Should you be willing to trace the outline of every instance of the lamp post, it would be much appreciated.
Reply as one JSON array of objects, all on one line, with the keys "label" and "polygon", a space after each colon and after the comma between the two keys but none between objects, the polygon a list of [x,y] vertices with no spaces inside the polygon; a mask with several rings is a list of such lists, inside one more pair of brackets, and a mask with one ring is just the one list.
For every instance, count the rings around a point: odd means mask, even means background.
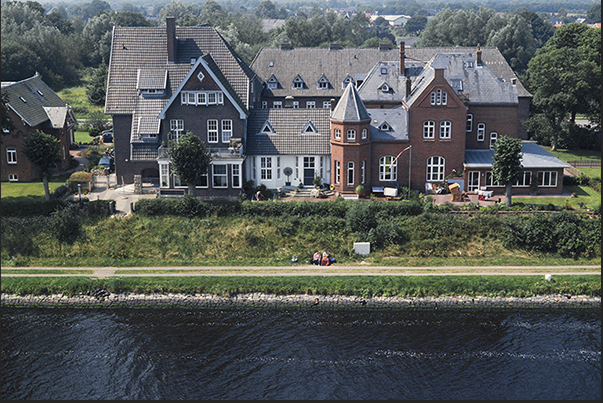
[{"label": "lamp post", "polygon": [[394,162],[396,162],[403,152],[409,150],[409,158],[408,177],[409,181],[408,188],[408,197],[410,200],[411,184],[411,165],[412,149],[412,145],[409,145],[408,147],[404,149],[394,158]]},{"label": "lamp post", "polygon": [[78,188],[79,204],[80,209],[82,206],[81,188],[81,185],[82,184],[78,183]]}]

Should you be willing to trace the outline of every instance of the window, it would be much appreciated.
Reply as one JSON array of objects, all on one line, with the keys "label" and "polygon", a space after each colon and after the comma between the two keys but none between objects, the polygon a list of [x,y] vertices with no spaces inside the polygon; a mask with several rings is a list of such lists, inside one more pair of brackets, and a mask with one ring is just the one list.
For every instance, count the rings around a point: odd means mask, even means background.
[{"label": "window", "polygon": [[207,130],[208,142],[211,143],[217,143],[218,141],[218,120],[213,119],[209,119],[207,122]]},{"label": "window", "polygon": [[323,75],[318,81],[318,89],[329,89],[329,82],[327,78]]},{"label": "window", "polygon": [[295,89],[303,89],[304,87],[304,83],[300,76],[296,76],[293,81],[292,84],[292,88]]},{"label": "window", "polygon": [[514,186],[523,187],[529,187],[531,183],[532,179],[532,172],[528,171],[524,171],[523,174],[522,178],[516,182]]},{"label": "window", "polygon": [[339,129],[335,129],[334,132],[334,138],[337,139],[341,139],[341,130]]},{"label": "window", "polygon": [[8,180],[11,182],[17,182],[18,180],[18,175],[16,174],[9,174],[8,176]]},{"label": "window", "polygon": [[386,75],[387,73],[387,69],[386,67],[382,67],[380,68],[380,72],[382,75]]},{"label": "window", "polygon": [[423,124],[423,138],[426,139],[434,139],[435,126],[435,122],[433,121],[425,121]]},{"label": "window", "polygon": [[330,109],[331,107],[331,102],[329,101],[323,101],[323,109]]},{"label": "window", "polygon": [[195,91],[181,91],[181,105],[222,105],[224,102],[223,93],[220,91],[207,91],[203,92]]},{"label": "window", "polygon": [[440,139],[450,139],[451,137],[451,121],[441,121],[440,124]]},{"label": "window", "polygon": [[498,136],[497,132],[491,132],[490,135],[490,148],[494,148],[494,145],[496,141]]},{"label": "window", "polygon": [[335,161],[335,183],[338,184],[340,183],[341,169],[340,165],[340,161]]},{"label": "window", "polygon": [[441,89],[437,89],[437,90],[431,93],[430,100],[431,105],[446,105],[447,103],[447,93],[442,91]]},{"label": "window", "polygon": [[278,83],[277,79],[273,76],[271,76],[267,82],[267,88],[270,89],[277,89],[278,87]]},{"label": "window", "polygon": [[347,175],[347,185],[349,186],[353,186],[354,184],[354,162],[348,162]]},{"label": "window", "polygon": [[385,156],[380,158],[379,163],[379,177],[380,181],[395,181],[397,178],[397,160],[392,156]]},{"label": "window", "polygon": [[557,172],[555,171],[540,171],[537,173],[538,181],[538,186],[547,187],[556,187],[557,185]]},{"label": "window", "polygon": [[160,186],[163,187],[169,187],[169,168],[168,164],[159,164],[160,172]]},{"label": "window", "polygon": [[390,123],[384,122],[379,126],[379,130],[384,131],[388,131],[392,130],[392,127],[388,124]]},{"label": "window", "polygon": [[273,101],[273,108],[278,108],[276,109],[282,108],[282,101]]},{"label": "window", "polygon": [[263,127],[262,128],[261,132],[264,133],[274,133],[274,131],[270,123],[271,122],[266,121]]},{"label": "window", "polygon": [[241,166],[236,164],[232,166],[232,187],[235,188],[240,188],[241,186]]},{"label": "window", "polygon": [[201,176],[200,181],[197,186],[203,188],[207,188],[209,187],[208,182],[208,174],[206,173],[202,175]]},{"label": "window", "polygon": [[470,132],[472,131],[473,123],[473,115],[471,114],[467,114],[466,117],[466,132]]},{"label": "window", "polygon": [[15,148],[8,148],[6,149],[7,157],[7,163],[10,164],[17,164],[17,152]]},{"label": "window", "polygon": [[227,173],[227,165],[223,164],[216,164],[212,165],[213,171],[212,169],[213,177],[213,188],[225,188],[228,186]]},{"label": "window", "polygon": [[306,108],[310,109],[314,109],[316,107],[315,102],[316,101],[307,101],[306,104]]},{"label": "window", "polygon": [[260,162],[260,179],[263,180],[272,180],[272,158],[270,157],[261,157]]},{"label": "window", "polygon": [[344,89],[345,89],[349,83],[353,83],[355,81],[349,76],[348,76],[343,80],[342,87]]},{"label": "window", "polygon": [[368,130],[365,128],[363,130],[362,128],[361,137],[362,139],[366,139],[368,134]]},{"label": "window", "polygon": [[492,172],[490,171],[489,171],[485,173],[485,186],[496,187],[501,187],[504,186],[494,179],[494,176]]},{"label": "window", "polygon": [[184,120],[180,119],[174,119],[170,120],[170,140],[177,142],[182,135],[184,131]]},{"label": "window", "polygon": [[352,129],[348,129],[350,130],[347,130],[346,135],[347,140],[355,140],[356,138],[356,131]]},{"label": "window", "polygon": [[361,164],[361,184],[363,184],[365,183],[366,173],[366,161],[362,161]]},{"label": "window", "polygon": [[222,120],[222,143],[226,143],[230,142],[230,138],[232,137],[232,120],[228,119],[224,120]]},{"label": "window", "polygon": [[267,108],[267,101],[262,101],[262,108],[265,109]]},{"label": "window", "polygon": [[298,109],[299,107],[299,101],[293,101],[292,104],[292,108],[294,109]]},{"label": "window", "polygon": [[431,157],[427,159],[427,176],[426,178],[428,182],[439,181],[443,181],[444,177],[445,161],[443,157],[434,156],[436,157]]},{"label": "window", "polygon": [[485,139],[485,124],[483,123],[479,123],[477,127],[477,141],[484,141]]},{"label": "window", "polygon": [[317,132],[312,122],[311,121],[307,121],[309,122],[307,123],[302,131],[302,133],[317,133]]}]

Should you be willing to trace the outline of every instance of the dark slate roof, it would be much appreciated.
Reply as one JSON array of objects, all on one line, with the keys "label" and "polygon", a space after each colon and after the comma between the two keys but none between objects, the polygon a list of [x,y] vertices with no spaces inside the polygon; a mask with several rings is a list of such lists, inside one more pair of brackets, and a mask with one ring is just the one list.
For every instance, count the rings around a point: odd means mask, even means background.
[{"label": "dark slate roof", "polygon": [[[368,109],[368,113],[371,119],[370,135],[372,141],[382,141],[403,140],[408,141],[408,110],[401,105],[399,107],[387,109]],[[385,122],[390,126],[390,130],[381,130],[380,128]]]},{"label": "dark slate roof", "polygon": [[[343,92],[342,82],[348,75],[357,79],[363,79],[376,64],[381,61],[399,61],[399,48],[381,50],[377,48],[345,48],[341,49],[319,48],[293,48],[285,51],[280,48],[262,48],[250,66],[265,83],[273,74],[279,82],[282,88],[274,90],[269,90],[273,96],[283,97],[288,95],[340,97]],[[405,47],[406,64],[417,62],[427,63],[436,54],[475,54],[476,48],[470,47],[439,47],[425,48]],[[481,48],[483,61],[497,77],[510,82],[516,75],[497,48]],[[307,85],[307,89],[301,90],[292,90],[291,85],[292,81],[298,74]],[[327,77],[332,85],[331,89],[323,90],[317,88],[317,82],[323,74]],[[518,97],[531,97],[530,93],[517,81]]]},{"label": "dark slate roof", "polygon": [[141,96],[133,112],[131,131],[131,137],[130,141],[134,143],[143,141],[141,135],[159,135],[160,121],[157,117],[165,105],[167,101],[166,99],[143,99]]},{"label": "dark slate roof", "polygon": [[[251,109],[248,121],[248,128],[246,152],[249,155],[276,155],[280,154],[287,155],[325,155],[330,154],[330,109],[293,109],[289,108],[281,109]],[[302,133],[308,124],[308,121],[312,124],[318,133]],[[262,130],[267,121],[275,133],[263,133]]]},{"label": "dark slate roof", "polygon": [[[21,81],[8,83],[2,83],[2,93],[6,93],[9,98],[8,107],[18,115],[31,127],[36,126],[48,121],[50,125],[54,126],[62,127],[69,112],[69,106],[45,83],[37,76],[35,76]],[[62,118],[62,122],[58,121]]]},{"label": "dark slate roof", "polygon": [[337,103],[331,116],[331,120],[339,122],[361,122],[371,120],[354,84],[348,84],[343,94]]},{"label": "dark slate roof", "polygon": [[139,69],[145,71],[146,77],[159,77],[167,70],[167,88],[164,96],[167,100],[179,86],[192,67],[190,59],[196,59],[209,53],[244,105],[248,103],[248,84],[254,73],[238,56],[213,27],[205,25],[191,27],[176,27],[176,54],[175,63],[167,63],[167,38],[166,27],[114,27],[106,95],[105,112],[109,114],[130,114],[135,109],[138,98],[137,82]]},{"label": "dark slate roof", "polygon": [[[386,61],[376,63],[372,70],[369,72],[361,86],[358,88],[358,92],[363,101],[404,101],[406,94],[406,75],[400,74],[398,61]],[[387,92],[382,90],[383,84],[387,84],[388,88]]]},{"label": "dark slate roof", "polygon": [[[526,141],[521,143],[522,147],[522,159],[521,163],[524,168],[567,168],[569,165],[555,157],[547,151],[534,142]],[[471,149],[465,151],[465,166],[468,168],[491,168],[494,154],[494,149],[478,150]]]},{"label": "dark slate roof", "polygon": [[155,143],[156,144],[131,144],[131,160],[142,161],[152,161],[157,159],[158,155],[158,150],[159,144]]},{"label": "dark slate roof", "polygon": [[138,69],[137,89],[144,90],[165,90],[167,86],[167,69]]}]

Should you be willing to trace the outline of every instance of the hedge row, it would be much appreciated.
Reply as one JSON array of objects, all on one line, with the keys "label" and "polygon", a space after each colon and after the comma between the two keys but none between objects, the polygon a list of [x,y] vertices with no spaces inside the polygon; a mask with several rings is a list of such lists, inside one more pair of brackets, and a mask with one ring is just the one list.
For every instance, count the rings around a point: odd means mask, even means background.
[{"label": "hedge row", "polygon": [[267,202],[256,202],[233,200],[202,200],[189,197],[174,199],[168,198],[142,199],[136,202],[135,212],[142,216],[151,216],[170,215],[190,217],[200,217],[241,215],[255,217],[273,217],[288,216],[292,217],[325,216],[344,218],[349,209],[359,209],[370,210],[371,214],[382,214],[395,216],[406,215],[417,215],[423,213],[423,204],[418,200],[387,203],[374,203],[339,200],[332,202],[317,202],[303,201],[281,202],[277,201]]},{"label": "hedge row", "polygon": [[[15,201],[4,199],[0,202],[0,215],[3,217],[19,217],[50,216],[57,211],[61,211],[75,204],[79,204],[79,201],[62,200],[58,199],[53,199],[46,201],[29,200]],[[110,203],[115,202],[112,200],[100,200],[90,201],[86,198],[82,198],[82,206],[85,213],[92,217],[101,217],[110,215]]]}]

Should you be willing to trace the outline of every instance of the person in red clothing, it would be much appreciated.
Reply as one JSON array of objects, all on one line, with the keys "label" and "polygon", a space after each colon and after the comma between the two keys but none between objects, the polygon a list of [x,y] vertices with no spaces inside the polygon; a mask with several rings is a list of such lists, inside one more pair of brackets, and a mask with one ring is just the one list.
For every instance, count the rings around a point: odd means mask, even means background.
[{"label": "person in red clothing", "polygon": [[322,254],[321,266],[326,266],[330,265],[330,254],[326,251],[328,250],[324,250],[324,251]]}]

